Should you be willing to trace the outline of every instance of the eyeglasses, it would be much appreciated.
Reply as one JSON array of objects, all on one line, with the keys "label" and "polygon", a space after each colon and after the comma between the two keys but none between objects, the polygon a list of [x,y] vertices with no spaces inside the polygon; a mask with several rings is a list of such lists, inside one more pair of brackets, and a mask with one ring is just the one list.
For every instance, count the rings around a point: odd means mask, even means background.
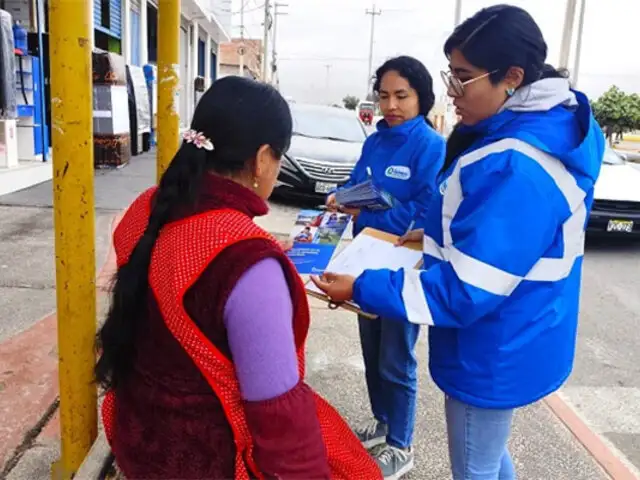
[{"label": "eyeglasses", "polygon": [[477,77],[467,80],[463,82],[450,71],[441,71],[441,77],[447,89],[448,95],[454,98],[459,98],[464,96],[465,85],[466,86],[480,80],[485,78],[497,72],[497,70],[493,70],[495,71],[488,72]]}]

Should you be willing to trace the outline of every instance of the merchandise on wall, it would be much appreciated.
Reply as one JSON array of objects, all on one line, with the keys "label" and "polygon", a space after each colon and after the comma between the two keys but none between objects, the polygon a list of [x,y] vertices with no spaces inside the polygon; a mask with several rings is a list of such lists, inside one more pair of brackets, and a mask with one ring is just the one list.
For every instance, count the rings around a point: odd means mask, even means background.
[{"label": "merchandise on wall", "polygon": [[129,110],[130,129],[131,141],[131,149],[132,155],[137,155],[149,150],[149,140],[151,129],[151,119],[149,99],[145,76],[142,68],[132,65],[127,65],[127,86]]},{"label": "merchandise on wall", "polygon": [[115,167],[120,167],[125,165],[130,161],[131,153],[130,143],[131,139],[130,133],[126,67],[123,57],[117,54],[95,49],[92,56],[93,64],[93,116],[94,138],[94,163],[96,168]]},{"label": "merchandise on wall", "polygon": [[149,99],[151,122],[150,146],[154,146],[156,143],[157,115],[157,66],[150,64],[143,66]]},{"label": "merchandise on wall", "polygon": [[16,82],[16,78],[14,62],[14,41],[12,25],[12,18],[10,14],[4,10],[0,10],[0,66],[1,70],[0,81],[0,118],[5,119],[15,119],[17,116],[17,103],[15,87]]}]

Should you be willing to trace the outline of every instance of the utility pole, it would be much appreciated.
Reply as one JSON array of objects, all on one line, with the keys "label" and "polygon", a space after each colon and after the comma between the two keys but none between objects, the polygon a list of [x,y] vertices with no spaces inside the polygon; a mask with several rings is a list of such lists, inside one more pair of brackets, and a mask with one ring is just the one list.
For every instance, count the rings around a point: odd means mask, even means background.
[{"label": "utility pole", "polygon": [[461,24],[461,20],[462,0],[456,0],[454,18],[454,28]]},{"label": "utility pole", "polygon": [[377,10],[374,3],[371,10],[366,10],[366,14],[371,16],[370,39],[369,51],[368,70],[367,82],[366,95],[370,94],[370,89],[372,73],[373,59],[374,32],[375,26],[375,17],[381,15],[381,10]]},{"label": "utility pole", "polygon": [[262,66],[262,82],[268,82],[268,57],[269,49],[268,38],[269,30],[271,27],[270,3],[269,0],[265,0],[264,9],[264,26],[263,43]]},{"label": "utility pole", "polygon": [[330,73],[332,66],[333,65],[327,64],[325,65],[326,71],[326,82],[325,89],[326,93],[327,103],[329,105],[331,104],[330,95]]},{"label": "utility pole", "polygon": [[[180,0],[158,2],[158,97],[157,134],[158,142],[157,155],[157,182],[168,167],[180,144],[180,136],[179,131],[180,121],[176,103],[176,97],[180,84],[179,71],[175,66],[180,64]],[[187,94],[186,90],[183,94]]]},{"label": "utility pole", "polygon": [[566,9],[561,48],[559,66],[560,68],[567,69],[569,65],[569,60],[571,48],[573,29],[577,0],[567,0],[567,5]]},{"label": "utility pole", "polygon": [[272,57],[272,83],[276,85],[277,89],[279,83],[277,79],[277,33],[278,17],[282,15],[288,15],[288,12],[281,12],[279,8],[288,7],[288,4],[279,3],[275,3],[274,8],[273,34]]},{"label": "utility pole", "polygon": [[581,0],[581,7],[578,26],[577,40],[573,71],[571,76],[573,80],[573,88],[577,88],[578,82],[579,71],[581,56],[583,33],[584,22],[586,6],[586,0]]},{"label": "utility pole", "polygon": [[60,409],[61,459],[52,466],[52,478],[70,480],[82,464],[93,443],[97,433],[97,391],[93,374],[96,356],[93,346],[96,332],[96,314],[94,197],[92,81],[91,34],[89,24],[92,13],[90,2],[52,1],[49,5],[52,116],[53,124],[53,210],[55,234],[56,282]]},{"label": "utility pole", "polygon": [[245,1],[241,0],[240,19],[240,33],[241,41],[237,51],[239,56],[239,76],[244,77],[244,57],[246,48],[244,42],[244,33],[245,29],[244,20]]}]

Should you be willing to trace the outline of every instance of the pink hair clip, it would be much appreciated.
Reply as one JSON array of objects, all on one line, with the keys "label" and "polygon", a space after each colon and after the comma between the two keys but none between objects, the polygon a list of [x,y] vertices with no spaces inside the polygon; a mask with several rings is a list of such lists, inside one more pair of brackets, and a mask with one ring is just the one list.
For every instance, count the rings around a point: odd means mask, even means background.
[{"label": "pink hair clip", "polygon": [[205,150],[212,151],[214,150],[214,146],[210,139],[205,136],[202,132],[198,132],[192,129],[189,129],[183,133],[183,138],[185,142],[194,144],[198,148],[204,148]]}]

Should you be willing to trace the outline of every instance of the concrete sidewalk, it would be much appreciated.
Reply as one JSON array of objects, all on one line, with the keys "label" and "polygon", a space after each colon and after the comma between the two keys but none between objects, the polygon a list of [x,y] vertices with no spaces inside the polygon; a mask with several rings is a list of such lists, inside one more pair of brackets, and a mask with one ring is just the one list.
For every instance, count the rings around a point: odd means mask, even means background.
[{"label": "concrete sidewalk", "polygon": [[[347,420],[354,423],[367,417],[369,413],[355,315],[344,311],[332,311],[316,301],[313,305],[313,321],[307,352],[308,382],[337,407]],[[511,448],[520,478],[531,480],[593,480],[609,478],[562,424],[557,419],[543,402],[517,412]],[[427,348],[423,332],[418,347],[420,354],[420,367],[419,403],[415,439],[416,469],[406,478],[416,480],[439,480],[450,478],[443,411],[443,397],[428,377],[426,361]],[[50,464],[59,456],[58,420],[55,413],[51,420],[37,426],[40,430],[31,432],[32,436],[14,467],[7,474],[7,480],[44,480],[49,478]]]},{"label": "concrete sidewalk", "polygon": [[[57,415],[57,360],[55,315],[45,315],[55,308],[51,195],[51,184],[45,184],[0,198],[0,366],[0,477],[15,480],[34,480],[50,478],[50,465],[59,456],[59,427]],[[314,300],[312,312],[313,318],[307,353],[308,381],[340,410],[351,423],[368,417],[368,405],[355,316],[345,311],[334,311]],[[530,480],[595,480],[608,477],[590,455],[543,402],[517,412],[511,446],[520,478]],[[425,330],[418,346],[420,362],[420,388],[416,435],[416,469],[408,478],[416,480],[449,478],[442,395],[432,383],[427,372]],[[99,267],[107,254],[111,219],[155,180],[155,160],[152,153],[133,158],[132,164],[120,170],[96,172],[96,248]],[[282,233],[290,230],[289,216],[276,213],[261,220],[261,224],[271,232]],[[100,293],[100,303],[104,309],[106,297]]]}]

